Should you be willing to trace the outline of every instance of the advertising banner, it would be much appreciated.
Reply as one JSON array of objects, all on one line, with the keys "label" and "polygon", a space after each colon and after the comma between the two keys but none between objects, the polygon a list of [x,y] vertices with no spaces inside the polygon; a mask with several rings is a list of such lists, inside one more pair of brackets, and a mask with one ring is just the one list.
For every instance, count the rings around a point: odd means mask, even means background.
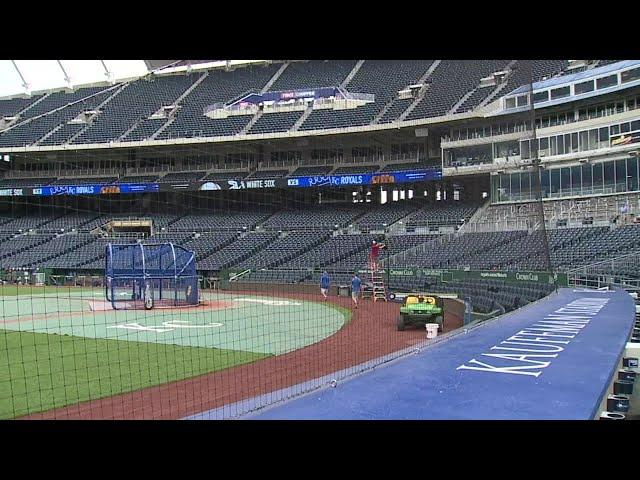
[{"label": "advertising banner", "polygon": [[88,195],[111,194],[136,193],[140,193],[159,192],[159,184],[120,184],[112,185],[88,184],[86,185],[59,185],[40,187],[28,189],[23,189],[26,195],[44,196],[63,195]]},{"label": "advertising banner", "polygon": [[31,188],[8,188],[0,189],[0,196],[18,196],[93,195],[165,192],[189,190],[194,191],[235,190],[285,188],[338,187],[363,186],[385,184],[395,184],[439,180],[443,177],[441,169],[429,169],[431,170],[357,174],[345,175],[307,176],[288,178],[262,179],[239,179],[215,180],[204,182],[189,182],[134,184],[114,184],[56,185]]},{"label": "advertising banner", "polygon": [[468,270],[432,269],[408,268],[390,268],[389,273],[390,277],[414,277],[418,278],[427,277],[435,277],[441,279],[442,282],[450,281],[472,279],[493,279],[502,280],[510,283],[529,282],[547,283],[552,284],[555,276],[557,282],[559,286],[566,286],[568,283],[566,274],[562,273],[557,273],[553,276],[547,272],[513,271],[488,271],[484,270],[478,271]]},{"label": "advertising banner", "polygon": [[333,186],[337,187],[346,186],[353,186],[415,182],[423,181],[438,180],[442,179],[442,171],[438,169],[431,170],[396,172],[374,173],[346,175],[334,175],[318,176],[296,177],[287,179],[287,186],[292,187],[312,187]]}]

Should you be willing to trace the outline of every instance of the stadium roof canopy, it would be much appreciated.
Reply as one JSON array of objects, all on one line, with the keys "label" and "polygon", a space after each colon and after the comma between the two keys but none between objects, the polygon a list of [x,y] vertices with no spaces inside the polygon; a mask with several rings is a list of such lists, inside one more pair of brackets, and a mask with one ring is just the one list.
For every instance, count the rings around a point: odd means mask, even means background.
[{"label": "stadium roof canopy", "polygon": [[257,62],[253,60],[0,60],[0,98],[30,94],[65,88],[75,88],[80,86],[112,82],[141,77],[151,72],[160,73],[170,73],[208,68],[222,67]]}]

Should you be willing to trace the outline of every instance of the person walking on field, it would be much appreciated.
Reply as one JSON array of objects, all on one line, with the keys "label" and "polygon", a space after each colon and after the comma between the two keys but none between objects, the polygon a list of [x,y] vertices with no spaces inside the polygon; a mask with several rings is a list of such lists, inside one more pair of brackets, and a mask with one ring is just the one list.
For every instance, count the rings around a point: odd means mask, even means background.
[{"label": "person walking on field", "polygon": [[378,266],[378,260],[381,250],[386,247],[384,243],[379,243],[375,240],[373,240],[370,255],[370,266],[372,270],[376,270]]},{"label": "person walking on field", "polygon": [[358,276],[357,273],[354,273],[353,276],[351,283],[351,288],[352,300],[354,304],[356,309],[358,308],[358,297],[360,293],[361,287],[361,280]]},{"label": "person walking on field", "polygon": [[320,285],[321,293],[323,296],[325,301],[326,301],[328,297],[328,293],[330,286],[330,279],[329,275],[327,271],[324,271],[321,277],[320,281]]}]

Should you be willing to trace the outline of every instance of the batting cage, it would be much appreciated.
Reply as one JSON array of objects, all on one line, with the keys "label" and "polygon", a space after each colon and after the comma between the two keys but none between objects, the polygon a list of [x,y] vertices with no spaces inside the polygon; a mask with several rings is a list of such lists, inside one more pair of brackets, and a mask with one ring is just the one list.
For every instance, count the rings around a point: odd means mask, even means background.
[{"label": "batting cage", "polygon": [[199,304],[198,285],[195,256],[193,252],[172,243],[152,244],[110,244],[106,244],[105,270],[105,284],[106,298],[115,310],[163,307],[174,307],[193,306]]}]

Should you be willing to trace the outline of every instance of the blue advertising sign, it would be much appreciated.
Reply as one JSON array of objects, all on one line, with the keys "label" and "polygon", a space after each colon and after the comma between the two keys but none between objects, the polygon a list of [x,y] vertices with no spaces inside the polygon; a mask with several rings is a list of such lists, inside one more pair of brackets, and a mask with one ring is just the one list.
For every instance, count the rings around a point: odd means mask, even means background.
[{"label": "blue advertising sign", "polygon": [[442,179],[442,171],[438,169],[419,171],[395,172],[377,173],[346,175],[336,175],[314,176],[289,178],[287,181],[287,186],[292,187],[312,187],[333,186],[337,187],[346,186],[354,186],[378,184],[389,184],[436,180]]},{"label": "blue advertising sign", "polygon": [[109,194],[132,193],[138,193],[159,192],[159,184],[127,184],[111,185],[89,184],[85,185],[70,186],[68,185],[60,185],[40,187],[31,189],[31,194],[38,196],[69,195],[90,195]]},{"label": "blue advertising sign", "polygon": [[144,193],[151,193],[163,191],[190,190],[233,190],[299,187],[342,187],[384,184],[393,184],[437,180],[442,179],[442,172],[439,168],[430,170],[342,175],[312,176],[288,178],[264,179],[245,179],[188,183],[181,182],[180,185],[151,183],[147,184],[112,184],[60,185],[46,186],[31,188],[10,188],[0,189],[0,196],[22,196],[26,195],[43,196],[68,195],[94,195]]}]

